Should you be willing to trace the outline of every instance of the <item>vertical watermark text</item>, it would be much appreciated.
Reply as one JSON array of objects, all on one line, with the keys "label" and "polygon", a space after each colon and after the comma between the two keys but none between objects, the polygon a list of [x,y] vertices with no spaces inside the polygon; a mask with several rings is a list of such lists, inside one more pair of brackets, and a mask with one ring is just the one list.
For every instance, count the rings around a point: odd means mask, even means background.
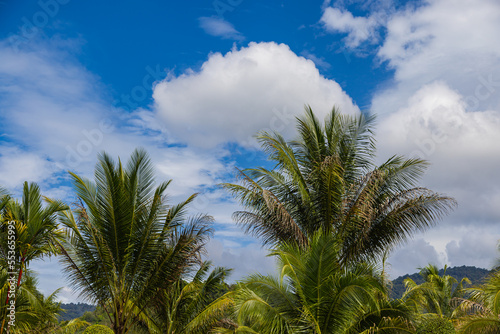
[{"label": "vertical watermark text", "polygon": [[16,254],[15,250],[16,244],[16,240],[15,221],[8,221],[8,250],[7,257],[8,277],[7,281],[8,281],[9,288],[7,294],[7,298],[8,302],[7,307],[8,329],[15,326],[16,312]]}]

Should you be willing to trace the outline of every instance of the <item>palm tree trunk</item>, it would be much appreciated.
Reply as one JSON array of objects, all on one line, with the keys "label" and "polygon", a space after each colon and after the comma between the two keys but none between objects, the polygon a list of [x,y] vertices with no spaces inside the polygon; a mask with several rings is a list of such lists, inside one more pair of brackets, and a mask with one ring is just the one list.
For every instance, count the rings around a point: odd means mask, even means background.
[{"label": "palm tree trunk", "polygon": [[17,283],[17,288],[21,287],[20,286],[21,281],[23,272],[24,260],[25,262],[24,254],[23,257],[21,260],[21,264],[19,273]]}]

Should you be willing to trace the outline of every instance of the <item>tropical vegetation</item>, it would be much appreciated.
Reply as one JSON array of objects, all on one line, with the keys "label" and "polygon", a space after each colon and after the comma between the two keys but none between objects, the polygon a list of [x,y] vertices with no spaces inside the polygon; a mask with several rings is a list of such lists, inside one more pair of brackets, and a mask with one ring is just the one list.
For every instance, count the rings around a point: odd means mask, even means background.
[{"label": "tropical vegetation", "polygon": [[[497,267],[482,284],[474,285],[465,277],[457,279],[432,265],[420,269],[421,281],[406,278],[403,296],[391,296],[391,285],[385,269],[387,254],[416,233],[430,228],[457,205],[453,198],[419,186],[418,182],[428,166],[427,161],[395,155],[377,166],[373,117],[362,114],[344,115],[335,107],[322,123],[308,106],[304,116],[297,119],[297,139],[289,142],[279,133],[262,132],[257,136],[274,169],[258,167],[239,171],[240,181],[220,185],[238,200],[244,209],[233,214],[244,230],[260,239],[277,263],[277,275],[252,274],[232,285],[227,284],[230,268],[216,267],[203,258],[206,242],[213,233],[212,217],[205,213],[194,213],[190,207],[198,194],[192,194],[176,205],[167,202],[167,192],[172,181],[156,182],[152,160],[144,150],[136,149],[126,164],[105,153],[99,154],[93,181],[70,171],[76,199],[71,205],[42,196],[40,188],[36,183],[24,183],[20,201],[0,187],[0,333],[164,333],[168,334],[227,333],[291,334],[412,333],[500,333],[500,271]],[[36,274],[30,268],[31,262],[54,256],[61,261],[66,277],[75,291],[96,308],[75,319],[61,320],[63,309],[58,298],[59,289],[48,295],[40,293]],[[14,312],[15,327],[9,316]]]},{"label": "tropical vegetation", "polygon": [[489,276],[485,283],[468,289],[469,294],[467,299],[463,299],[458,307],[462,312],[462,318],[458,321],[460,332],[469,334],[476,333],[480,333],[491,334],[500,332],[500,271],[497,270]]},{"label": "tropical vegetation", "polygon": [[367,333],[382,332],[396,329],[402,332],[411,332],[413,328],[411,321],[412,315],[404,304],[399,301],[389,301],[387,294],[387,290],[380,275],[372,265],[365,263],[359,263],[346,267],[340,263],[341,246],[333,235],[319,230],[312,236],[306,249],[296,244],[283,244],[270,254],[277,257],[280,275],[277,277],[254,274],[241,282],[235,294],[235,314],[239,327],[253,333]]}]

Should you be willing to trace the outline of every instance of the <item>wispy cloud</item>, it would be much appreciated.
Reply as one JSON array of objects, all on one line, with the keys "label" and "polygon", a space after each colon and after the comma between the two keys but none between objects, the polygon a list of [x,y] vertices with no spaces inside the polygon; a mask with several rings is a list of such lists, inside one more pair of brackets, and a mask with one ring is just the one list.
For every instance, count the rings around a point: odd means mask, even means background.
[{"label": "wispy cloud", "polygon": [[219,37],[226,39],[230,39],[238,41],[244,40],[244,36],[238,31],[234,27],[231,23],[220,17],[216,16],[210,17],[199,17],[199,23],[200,27],[208,34],[212,36]]},{"label": "wispy cloud", "polygon": [[323,57],[319,57],[312,53],[306,50],[305,50],[301,52],[301,55],[308,59],[312,60],[315,64],[318,68],[319,67],[323,69],[329,69],[331,66],[331,64],[326,61],[325,60]]}]

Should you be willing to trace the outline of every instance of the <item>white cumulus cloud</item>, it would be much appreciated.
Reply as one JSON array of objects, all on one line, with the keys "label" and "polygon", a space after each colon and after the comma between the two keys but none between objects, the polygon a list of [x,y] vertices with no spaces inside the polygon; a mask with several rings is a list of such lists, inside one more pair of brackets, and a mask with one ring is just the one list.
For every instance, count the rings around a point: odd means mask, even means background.
[{"label": "white cumulus cloud", "polygon": [[249,46],[223,54],[217,53],[211,54],[199,71],[189,71],[179,76],[170,78],[158,84],[154,90],[154,98],[159,115],[178,140],[199,147],[211,147],[229,141],[236,142],[248,146],[253,135],[262,130],[275,130],[290,136],[294,127],[294,116],[302,114],[304,104],[310,104],[319,116],[324,115],[335,105],[340,106],[345,113],[351,113],[358,110],[350,98],[336,82],[321,76],[313,61],[297,56],[287,45],[272,43],[251,43]]}]

